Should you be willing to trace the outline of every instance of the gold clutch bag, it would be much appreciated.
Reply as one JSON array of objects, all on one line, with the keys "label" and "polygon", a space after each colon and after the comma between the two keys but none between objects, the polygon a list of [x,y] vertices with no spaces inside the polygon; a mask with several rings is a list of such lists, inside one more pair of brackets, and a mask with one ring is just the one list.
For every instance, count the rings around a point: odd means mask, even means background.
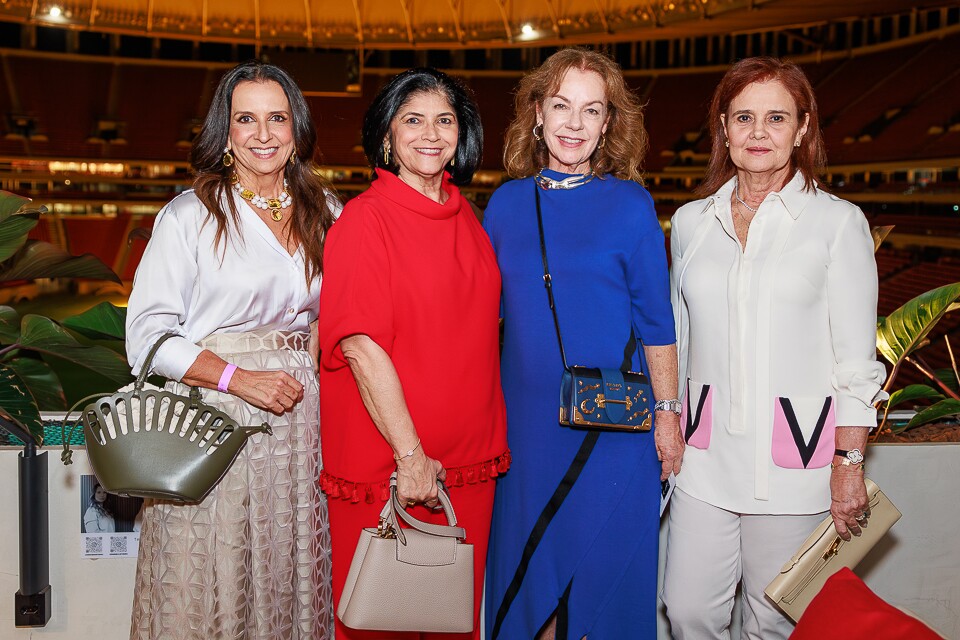
[{"label": "gold clutch bag", "polygon": [[866,477],[865,482],[868,498],[870,515],[859,537],[855,536],[848,542],[839,537],[834,527],[832,516],[828,516],[813,532],[794,555],[782,568],[779,574],[765,589],[766,595],[787,615],[795,621],[799,619],[811,601],[819,592],[828,578],[844,567],[854,568],[900,518],[901,514],[872,480]]}]

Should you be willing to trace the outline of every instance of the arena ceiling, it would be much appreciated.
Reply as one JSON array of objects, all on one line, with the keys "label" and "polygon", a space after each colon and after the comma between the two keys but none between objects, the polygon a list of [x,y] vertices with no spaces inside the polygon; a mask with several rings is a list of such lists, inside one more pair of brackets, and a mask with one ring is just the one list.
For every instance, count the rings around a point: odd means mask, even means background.
[{"label": "arena ceiling", "polygon": [[909,11],[919,4],[912,0],[385,0],[0,0],[0,20],[148,36],[251,43],[258,45],[351,48],[441,48],[535,46],[669,38],[794,27],[856,17],[860,18]]}]

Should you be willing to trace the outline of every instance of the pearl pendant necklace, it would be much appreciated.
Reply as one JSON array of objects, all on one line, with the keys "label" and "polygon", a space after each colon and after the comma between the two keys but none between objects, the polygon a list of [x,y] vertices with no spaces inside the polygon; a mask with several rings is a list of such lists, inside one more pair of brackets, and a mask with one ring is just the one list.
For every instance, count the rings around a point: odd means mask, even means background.
[{"label": "pearl pendant necklace", "polygon": [[741,197],[739,193],[739,182],[737,182],[735,190],[735,196],[737,201],[743,206],[747,209],[754,213],[758,213],[759,206],[756,208],[752,207],[745,202]]},{"label": "pearl pendant necklace", "polygon": [[287,192],[288,182],[284,178],[283,185],[284,189],[278,196],[271,198],[265,198],[240,184],[239,179],[235,173],[231,179],[235,189],[242,198],[261,210],[270,210],[272,219],[278,222],[283,219],[283,215],[282,210],[288,208],[292,203],[292,198]]}]

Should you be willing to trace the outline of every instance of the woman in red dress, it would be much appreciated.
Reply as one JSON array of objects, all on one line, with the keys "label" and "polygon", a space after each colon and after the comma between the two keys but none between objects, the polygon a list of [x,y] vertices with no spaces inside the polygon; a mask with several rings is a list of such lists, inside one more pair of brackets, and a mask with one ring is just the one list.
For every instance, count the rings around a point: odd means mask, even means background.
[{"label": "woman in red dress", "polygon": [[[494,479],[509,466],[504,405],[500,384],[498,340],[500,277],[492,247],[469,204],[455,185],[469,184],[482,156],[482,130],[476,105],[461,86],[440,71],[414,68],[397,76],[377,95],[365,117],[363,136],[364,150],[376,174],[369,190],[349,202],[326,240],[323,287],[320,300],[322,487],[329,497],[335,609],[338,603],[362,527],[374,526],[388,494],[388,476],[397,470],[399,498],[417,519],[445,524],[443,512],[436,513],[438,478],[446,482],[460,522],[475,548],[475,631],[471,634],[430,634],[429,638],[479,638],[479,607],[494,492]],[[420,635],[354,631],[337,620],[337,640],[414,638]]]}]

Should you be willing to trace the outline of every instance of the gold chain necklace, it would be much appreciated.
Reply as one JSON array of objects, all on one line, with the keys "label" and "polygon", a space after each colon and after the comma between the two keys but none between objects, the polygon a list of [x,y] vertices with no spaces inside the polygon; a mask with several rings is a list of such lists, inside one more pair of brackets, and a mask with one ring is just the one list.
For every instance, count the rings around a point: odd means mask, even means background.
[{"label": "gold chain necklace", "polygon": [[231,179],[233,185],[240,197],[249,202],[254,206],[262,210],[270,210],[272,219],[278,222],[283,219],[283,215],[282,210],[287,208],[292,205],[292,197],[287,193],[288,183],[285,178],[283,182],[283,191],[277,196],[273,198],[265,198],[240,184],[238,176],[234,174]]}]

